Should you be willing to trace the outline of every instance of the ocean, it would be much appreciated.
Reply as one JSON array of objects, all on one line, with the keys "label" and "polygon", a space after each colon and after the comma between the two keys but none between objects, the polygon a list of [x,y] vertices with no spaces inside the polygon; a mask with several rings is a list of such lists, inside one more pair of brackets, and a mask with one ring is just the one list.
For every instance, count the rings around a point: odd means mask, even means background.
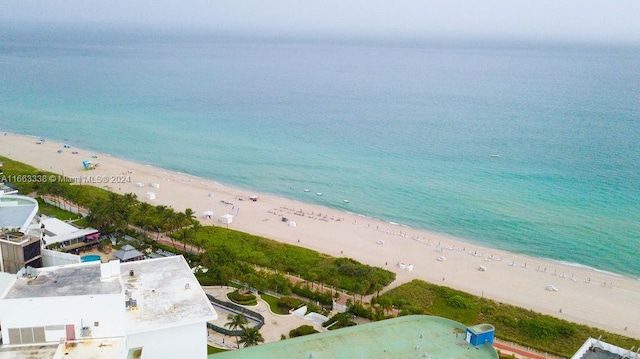
[{"label": "ocean", "polygon": [[111,155],[211,179],[237,187],[269,193],[447,235],[486,246],[561,261],[640,278],[640,47],[524,42],[316,38],[157,30],[11,25],[0,25],[0,131],[39,136]]}]

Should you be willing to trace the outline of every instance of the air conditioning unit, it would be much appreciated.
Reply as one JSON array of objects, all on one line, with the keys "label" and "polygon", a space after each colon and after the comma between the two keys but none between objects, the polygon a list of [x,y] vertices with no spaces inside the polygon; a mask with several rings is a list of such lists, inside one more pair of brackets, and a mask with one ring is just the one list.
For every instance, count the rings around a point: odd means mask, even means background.
[{"label": "air conditioning unit", "polygon": [[87,337],[91,335],[91,331],[90,327],[82,327],[81,332],[81,336],[83,337]]}]

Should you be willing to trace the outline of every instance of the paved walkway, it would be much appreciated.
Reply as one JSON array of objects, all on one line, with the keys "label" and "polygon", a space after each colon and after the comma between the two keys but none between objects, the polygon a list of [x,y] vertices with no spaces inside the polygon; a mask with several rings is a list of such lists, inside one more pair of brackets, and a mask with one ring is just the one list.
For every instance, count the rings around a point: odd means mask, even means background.
[{"label": "paved walkway", "polygon": [[501,342],[494,342],[493,346],[496,350],[500,350],[504,354],[508,355],[513,354],[518,358],[541,359],[546,359],[553,358],[550,356],[544,356],[538,353],[532,352],[524,349]]},{"label": "paved walkway", "polygon": [[[316,325],[311,321],[297,317],[292,314],[282,315],[271,312],[269,305],[263,300],[259,298],[257,306],[242,306],[248,309],[261,314],[265,317],[265,322],[260,331],[266,343],[281,341],[281,335],[288,337],[290,331],[303,325],[311,325],[320,332],[327,331],[320,326]],[[218,333],[209,329],[208,344],[217,347],[227,349],[236,349],[236,338]],[[203,287],[204,291],[218,299],[225,301],[229,301],[225,294],[235,290],[236,288],[217,286],[210,287]],[[214,307],[219,317],[213,324],[223,327],[226,322],[228,322],[227,317],[229,313],[225,312],[218,307]]]}]

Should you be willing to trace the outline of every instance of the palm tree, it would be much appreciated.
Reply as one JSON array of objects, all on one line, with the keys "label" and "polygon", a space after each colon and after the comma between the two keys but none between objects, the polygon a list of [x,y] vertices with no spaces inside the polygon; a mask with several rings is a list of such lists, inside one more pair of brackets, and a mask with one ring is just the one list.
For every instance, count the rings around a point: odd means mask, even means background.
[{"label": "palm tree", "polygon": [[190,208],[186,208],[184,213],[185,217],[184,218],[187,225],[190,225],[194,223],[196,219],[195,212]]},{"label": "palm tree", "polygon": [[242,343],[244,347],[256,346],[257,345],[264,342],[264,339],[261,334],[257,328],[246,328],[243,333],[240,337],[239,343]]},{"label": "palm tree", "polygon": [[[242,314],[238,314],[234,315],[230,314],[227,317],[228,322],[224,324],[224,327],[228,328],[233,331],[237,331],[238,329],[243,330],[245,329],[245,326],[248,322],[247,318]],[[236,338],[238,349],[240,348],[238,339],[238,335],[236,333]]]}]

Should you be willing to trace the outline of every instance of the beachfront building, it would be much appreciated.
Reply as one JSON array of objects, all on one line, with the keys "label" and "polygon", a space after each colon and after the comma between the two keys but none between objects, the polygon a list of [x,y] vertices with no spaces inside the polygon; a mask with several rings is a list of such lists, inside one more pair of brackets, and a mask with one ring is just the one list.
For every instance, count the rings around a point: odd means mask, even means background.
[{"label": "beachfront building", "polygon": [[327,359],[356,358],[407,358],[498,359],[498,354],[491,344],[493,337],[485,337],[486,341],[475,345],[469,342],[467,327],[457,322],[440,317],[421,315],[406,316],[305,336],[213,355],[209,359],[262,358],[304,358]]},{"label": "beachfront building", "polygon": [[43,243],[46,248],[60,248],[61,251],[75,253],[81,249],[92,246],[97,245],[100,238],[100,234],[98,230],[91,228],[78,228],[71,224],[52,217],[47,217],[43,216],[41,219],[41,226],[43,234]]},{"label": "beachfront building", "polygon": [[114,260],[107,263],[89,262],[37,269],[29,268],[16,275],[0,273],[0,330],[2,342],[0,346],[0,357],[6,356],[20,358],[21,353],[39,353],[33,358],[112,358],[116,359],[139,358],[207,358],[207,331],[206,322],[217,319],[217,315],[183,257],[170,257],[123,263]]},{"label": "beachfront building", "polygon": [[2,190],[0,190],[0,272],[16,273],[25,266],[38,267],[42,267],[41,238],[41,232],[37,217],[38,208],[38,204],[35,199],[25,196],[14,194],[7,194]]},{"label": "beachfront building", "polygon": [[626,349],[604,342],[598,339],[588,338],[578,351],[570,359],[640,359],[640,347],[634,352],[634,348]]}]

